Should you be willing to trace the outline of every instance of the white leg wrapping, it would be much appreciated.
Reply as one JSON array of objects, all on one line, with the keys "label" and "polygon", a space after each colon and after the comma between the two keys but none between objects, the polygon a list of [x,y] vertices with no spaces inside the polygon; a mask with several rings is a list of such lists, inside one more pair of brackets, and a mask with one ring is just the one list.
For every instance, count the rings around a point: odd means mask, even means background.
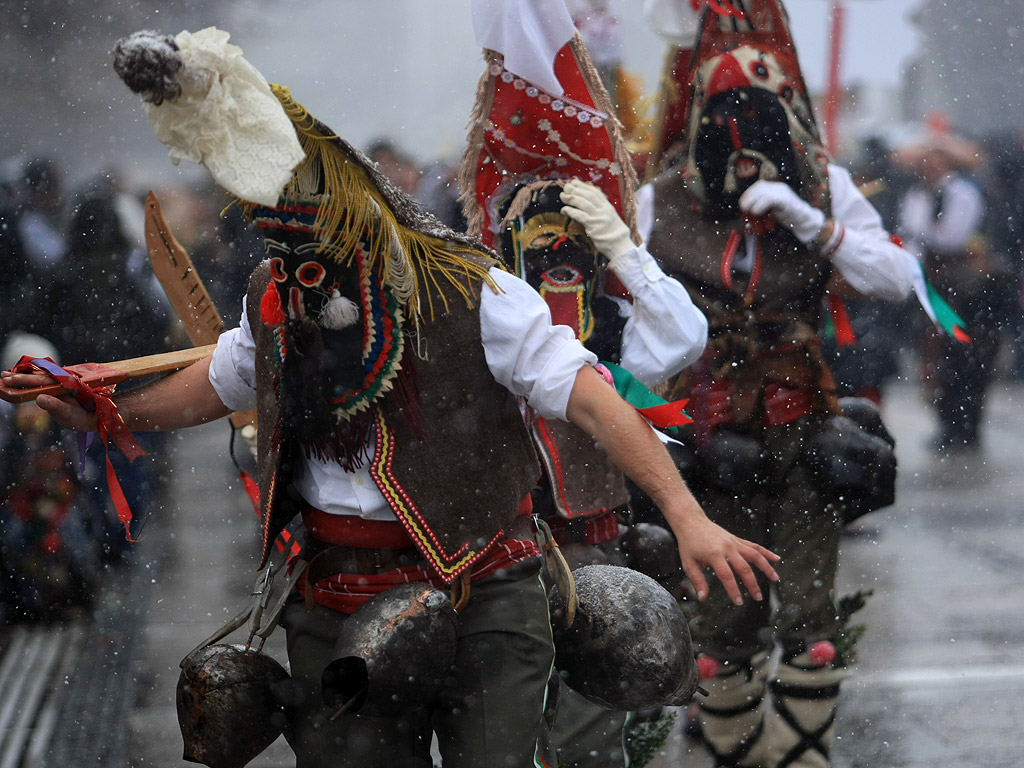
[{"label": "white leg wrapping", "polygon": [[769,655],[765,653],[754,657],[748,664],[728,665],[715,677],[702,679],[700,684],[708,692],[707,696],[698,698],[702,736],[706,745],[721,766],[760,766],[759,757],[756,753],[761,732],[764,709]]},{"label": "white leg wrapping", "polygon": [[834,724],[840,683],[848,674],[843,670],[834,668],[830,665],[815,667],[806,651],[789,662],[779,664],[778,675],[771,685],[773,705],[766,716],[762,739],[759,744],[764,754],[764,764],[770,768],[828,768],[829,754],[834,738]]}]

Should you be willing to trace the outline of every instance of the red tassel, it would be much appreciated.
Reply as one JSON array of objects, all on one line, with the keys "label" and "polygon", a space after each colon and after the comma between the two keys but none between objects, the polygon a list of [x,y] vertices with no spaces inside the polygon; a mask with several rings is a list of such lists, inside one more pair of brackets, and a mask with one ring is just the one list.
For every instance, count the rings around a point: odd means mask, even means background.
[{"label": "red tassel", "polygon": [[260,516],[259,491],[258,486],[256,482],[248,472],[241,470],[239,475],[246,493],[257,515]]},{"label": "red tassel", "polygon": [[273,327],[284,323],[286,318],[279,293],[274,282],[270,282],[260,304],[260,312],[262,321],[269,327]]}]

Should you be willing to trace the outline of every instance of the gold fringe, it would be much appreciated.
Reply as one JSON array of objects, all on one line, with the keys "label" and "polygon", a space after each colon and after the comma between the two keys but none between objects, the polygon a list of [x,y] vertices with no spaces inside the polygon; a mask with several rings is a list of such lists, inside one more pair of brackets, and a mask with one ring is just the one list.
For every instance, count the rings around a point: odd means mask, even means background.
[{"label": "gold fringe", "polygon": [[[432,320],[435,312],[433,293],[437,293],[446,313],[450,309],[442,283],[453,286],[469,307],[474,305],[474,281],[481,281],[497,292],[498,288],[488,274],[490,264],[485,251],[476,252],[468,245],[456,245],[410,228],[401,223],[379,189],[362,166],[337,143],[339,136],[323,134],[312,115],[292,98],[288,88],[272,83],[272,89],[294,125],[306,157],[295,170],[293,178],[282,194],[285,205],[298,205],[308,201],[313,191],[312,182],[322,181],[322,197],[313,226],[322,235],[318,252],[340,263],[352,263],[357,246],[369,253],[368,264],[380,270],[383,281],[393,292],[417,328],[424,312],[423,297],[426,292],[426,308]],[[239,200],[244,213],[251,218],[255,204]]]}]

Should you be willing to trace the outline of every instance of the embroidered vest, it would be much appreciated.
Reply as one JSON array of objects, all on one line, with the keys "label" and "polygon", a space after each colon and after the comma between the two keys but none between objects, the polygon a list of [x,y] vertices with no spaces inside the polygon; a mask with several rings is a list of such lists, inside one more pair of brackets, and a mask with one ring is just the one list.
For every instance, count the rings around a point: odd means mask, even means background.
[{"label": "embroidered vest", "polygon": [[559,516],[568,519],[594,515],[613,509],[629,501],[623,474],[597,445],[591,436],[573,424],[535,417],[532,427],[535,444],[550,487],[554,509]]},{"label": "embroidered vest", "polygon": [[[435,318],[421,323],[419,337],[406,340],[424,355],[415,361],[415,385],[418,392],[423,436],[418,439],[387,395],[376,401],[375,437],[369,473],[415,545],[442,579],[451,582],[481,557],[498,540],[517,515],[521,500],[535,484],[541,472],[515,397],[493,379],[487,367],[480,336],[479,317],[452,288],[447,296],[448,311],[444,310],[437,288],[432,286]],[[256,367],[259,422],[258,453],[264,562],[275,536],[299,511],[301,500],[289,481],[304,453],[297,440],[282,436],[276,380],[274,332],[260,321],[258,306],[270,277],[266,263],[257,269],[250,282],[247,307],[256,345]],[[478,292],[491,289],[477,285]]]}]

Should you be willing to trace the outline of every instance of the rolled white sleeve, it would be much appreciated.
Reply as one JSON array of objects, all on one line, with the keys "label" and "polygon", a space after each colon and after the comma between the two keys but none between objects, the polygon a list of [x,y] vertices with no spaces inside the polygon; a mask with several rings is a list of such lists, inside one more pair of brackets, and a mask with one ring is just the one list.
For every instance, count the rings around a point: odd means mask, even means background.
[{"label": "rolled white sleeve", "polygon": [[213,354],[209,371],[209,378],[217,394],[225,405],[235,411],[249,410],[256,406],[255,346],[243,301],[243,308],[240,327],[225,331],[218,339],[217,346]]},{"label": "rolled white sleeve", "polygon": [[697,360],[703,351],[707,341],[707,319],[693,303],[687,291],[677,280],[666,275],[642,244],[616,258],[611,267],[633,297],[633,304],[624,301],[619,313],[628,319],[622,333],[621,365],[647,386],[651,386],[666,380]]},{"label": "rolled white sleeve", "polygon": [[544,417],[567,420],[566,410],[576,375],[582,366],[596,364],[597,358],[582,345],[569,327],[553,325],[548,307],[539,294],[524,281],[499,269],[490,269],[490,275],[500,289],[498,293],[483,287],[480,308],[481,337],[487,364],[494,379],[515,395],[525,397],[531,408]]},{"label": "rolled white sleeve", "polygon": [[856,290],[865,294],[892,301],[898,301],[907,297],[912,289],[916,263],[912,255],[892,242],[879,214],[858,189],[848,171],[835,165],[828,165],[832,206],[832,220],[845,229],[840,243],[830,257],[846,281]]}]

